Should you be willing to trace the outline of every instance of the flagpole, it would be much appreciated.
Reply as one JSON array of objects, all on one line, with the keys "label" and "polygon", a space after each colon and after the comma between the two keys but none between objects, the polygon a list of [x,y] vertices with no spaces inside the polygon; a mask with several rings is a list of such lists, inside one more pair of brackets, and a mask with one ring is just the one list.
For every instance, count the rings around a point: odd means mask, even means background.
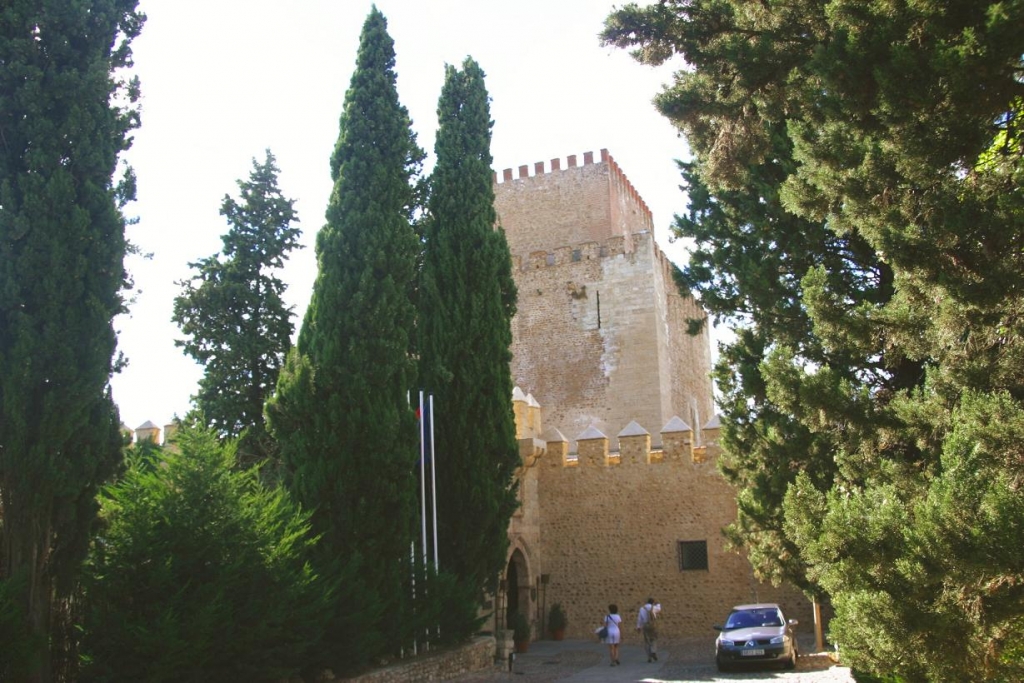
[{"label": "flagpole", "polygon": [[433,394],[429,395],[430,419],[430,441],[431,463],[431,497],[432,501],[433,523],[434,568],[435,572],[439,571],[438,552],[437,506],[435,464],[436,456],[434,434],[434,415]]},{"label": "flagpole", "polygon": [[426,484],[425,460],[426,442],[425,418],[423,390],[420,390],[419,395],[420,429],[420,443],[421,493],[422,546],[424,567],[428,562],[427,536]]},{"label": "flagpole", "polygon": [[[411,579],[413,606],[414,613],[417,605],[416,594],[415,544],[415,540],[410,540],[410,556],[412,572]],[[414,656],[418,653],[418,646],[415,634],[412,641],[412,652]]]}]

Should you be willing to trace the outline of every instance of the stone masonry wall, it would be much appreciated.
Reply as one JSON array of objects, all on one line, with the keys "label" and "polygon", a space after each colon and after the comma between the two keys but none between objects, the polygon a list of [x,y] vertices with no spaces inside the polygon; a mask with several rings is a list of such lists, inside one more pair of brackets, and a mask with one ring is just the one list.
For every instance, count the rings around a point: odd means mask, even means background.
[{"label": "stone masonry wall", "polygon": [[669,350],[666,357],[672,365],[661,375],[669,379],[670,405],[676,408],[670,412],[669,417],[677,415],[694,428],[700,441],[700,428],[715,415],[715,408],[710,374],[712,365],[710,330],[710,322],[706,323],[700,335],[691,337],[686,332],[689,319],[706,320],[707,315],[698,302],[690,296],[681,295],[672,275],[674,267],[659,250],[660,282],[666,291],[664,299],[666,306],[664,322],[659,328],[664,344]]},{"label": "stone masonry wall", "polygon": [[[627,637],[633,638],[637,608],[651,595],[662,604],[661,633],[666,637],[714,635],[713,624],[721,624],[733,605],[751,602],[779,602],[788,616],[801,620],[800,631],[813,630],[811,603],[797,590],[786,587],[777,589],[756,581],[745,557],[727,550],[720,529],[735,519],[734,493],[718,472],[713,455],[699,464],[677,447],[673,456],[657,450],[645,455],[650,436],[622,438],[623,455],[611,453],[606,460],[600,452],[607,452],[607,442],[581,441],[578,459],[545,456],[537,464],[539,481],[537,502],[540,510],[542,571],[549,575],[546,603],[561,602],[569,620],[568,637],[589,638],[612,602],[617,604],[627,625]],[[678,541],[707,541],[708,570],[680,570]]]},{"label": "stone masonry wall", "polygon": [[671,277],[671,265],[653,238],[651,212],[605,149],[597,162],[589,152],[580,167],[572,156],[564,170],[556,159],[548,173],[540,162],[531,177],[527,166],[519,167],[520,177],[513,180],[511,169],[505,171],[503,182],[495,185],[495,205],[513,255],[513,272],[519,293],[518,312],[513,321],[513,380],[544,398],[546,422],[571,439],[591,425],[603,429],[635,419],[660,428],[672,415],[709,417],[713,410],[712,384],[709,375],[710,341],[707,333],[693,338],[685,335],[685,317],[704,317],[693,297],[681,296]]},{"label": "stone masonry wall", "polygon": [[[567,612],[569,637],[590,637],[611,603],[617,603],[629,628],[646,596],[655,596],[663,605],[662,633],[668,637],[713,636],[712,626],[723,621],[733,604],[776,600],[807,629],[813,628],[810,603],[794,588],[772,589],[755,581],[747,558],[727,550],[720,530],[736,519],[735,494],[716,469],[709,330],[692,337],[686,334],[687,319],[707,317],[695,300],[679,290],[672,276],[673,267],[655,242],[651,212],[609,154],[603,149],[598,161],[588,152],[579,166],[572,155],[563,169],[560,160],[520,167],[516,178],[509,168],[495,185],[495,207],[510,247],[519,298],[513,325],[512,372],[515,383],[533,393],[514,396],[523,466],[518,473],[521,507],[510,523],[509,575],[517,578],[503,589],[532,620],[536,637],[544,608],[558,601]],[[706,542],[708,569],[680,570],[679,541]]]},{"label": "stone masonry wall", "polygon": [[500,182],[495,178],[495,207],[500,225],[504,228],[511,252],[515,256],[566,245],[605,240],[614,236],[627,237],[634,233],[653,229],[650,211],[606,150],[602,150],[600,158],[595,162],[592,152],[584,153],[583,165],[577,165],[577,156],[569,156],[563,169],[560,159],[551,159],[550,170],[546,171],[544,162],[534,163],[532,176],[528,165],[519,166],[518,177],[514,178],[512,169],[504,170]]},{"label": "stone masonry wall", "polygon": [[418,656],[349,680],[353,683],[419,683],[425,681],[440,681],[453,679],[465,674],[493,668],[495,655],[495,641],[493,637],[480,637],[461,647]]},{"label": "stone masonry wall", "polygon": [[620,237],[605,245],[590,243],[567,253],[558,252],[552,267],[527,267],[515,273],[519,294],[518,314],[513,321],[513,353],[512,370],[514,382],[544,397],[545,421],[571,439],[592,424],[602,428],[629,420],[633,414],[650,423],[660,423],[665,411],[659,391],[650,391],[650,379],[659,377],[659,357],[665,355],[657,348],[656,321],[650,248],[624,253],[624,240]]}]

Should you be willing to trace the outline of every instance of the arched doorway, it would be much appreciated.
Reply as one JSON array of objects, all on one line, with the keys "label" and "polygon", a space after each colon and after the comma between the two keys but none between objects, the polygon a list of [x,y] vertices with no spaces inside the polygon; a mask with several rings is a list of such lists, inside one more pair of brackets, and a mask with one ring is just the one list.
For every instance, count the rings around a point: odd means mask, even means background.
[{"label": "arched doorway", "polygon": [[506,585],[508,588],[506,594],[506,628],[511,629],[514,627],[514,616],[519,610],[518,590],[514,589],[518,584],[518,570],[516,564],[510,560],[506,574]]},{"label": "arched doorway", "polygon": [[521,549],[516,548],[512,553],[506,568],[504,579],[505,593],[503,597],[505,606],[505,615],[504,622],[506,628],[512,629],[515,613],[522,613],[532,622],[533,610],[530,587],[530,574],[526,559]]}]

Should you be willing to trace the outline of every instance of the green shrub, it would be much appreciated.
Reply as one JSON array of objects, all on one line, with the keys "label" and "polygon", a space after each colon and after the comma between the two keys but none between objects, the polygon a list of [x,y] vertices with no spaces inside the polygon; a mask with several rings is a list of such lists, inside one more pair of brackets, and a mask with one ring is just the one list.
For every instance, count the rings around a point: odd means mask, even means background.
[{"label": "green shrub", "polygon": [[563,630],[567,627],[568,619],[560,603],[556,602],[550,608],[548,616],[548,628],[552,631],[558,631]]},{"label": "green shrub", "polygon": [[145,458],[134,459],[120,482],[109,486],[101,494],[101,519],[104,525],[95,541],[86,568],[84,583],[86,591],[83,642],[83,681],[189,682],[210,681],[272,681],[294,674],[307,663],[307,655],[319,639],[334,596],[306,562],[315,540],[309,534],[308,518],[291,503],[283,491],[272,491],[260,486],[256,470],[236,471],[234,447],[221,445],[211,432],[187,428],[179,436],[180,453],[164,451],[162,462],[154,468]]},{"label": "green shrub", "polygon": [[518,612],[514,615],[513,622],[513,638],[515,642],[526,642],[530,640],[531,636],[531,626],[526,616],[522,612]]},{"label": "green shrub", "polygon": [[425,578],[426,590],[423,599],[417,601],[415,612],[417,624],[416,634],[429,633],[437,635],[430,640],[440,645],[452,645],[465,642],[479,630],[486,618],[479,615],[479,604],[476,598],[477,592],[474,586],[447,572],[436,573],[431,569]]},{"label": "green shrub", "polygon": [[24,627],[25,622],[23,610],[15,597],[24,594],[25,574],[21,574],[0,581],[0,681],[17,680],[24,679],[35,662],[40,650],[45,647],[45,643],[33,638]]}]

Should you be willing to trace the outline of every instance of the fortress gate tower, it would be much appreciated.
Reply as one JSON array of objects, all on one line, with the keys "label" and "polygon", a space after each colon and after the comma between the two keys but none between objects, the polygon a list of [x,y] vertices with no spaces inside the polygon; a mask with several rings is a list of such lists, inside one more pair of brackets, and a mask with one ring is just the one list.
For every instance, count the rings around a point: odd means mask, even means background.
[{"label": "fortress gate tower", "polygon": [[568,616],[570,637],[590,637],[611,601],[621,605],[627,626],[646,597],[655,596],[664,606],[661,630],[664,637],[703,636],[734,604],[775,600],[804,623],[811,623],[808,601],[792,587],[774,587],[758,582],[746,557],[726,548],[721,529],[736,518],[735,492],[717,470],[719,423],[713,411],[709,333],[687,336],[686,320],[706,317],[696,300],[676,287],[672,266],[654,240],[651,212],[610,155],[603,149],[598,160],[589,152],[578,165],[576,157],[537,164],[504,171],[495,184],[495,206],[511,250],[519,307],[513,322],[513,399],[522,465],[517,473],[520,506],[510,521],[508,563],[500,579],[495,611],[495,632],[507,629],[511,612],[528,615],[536,637],[543,637],[548,607],[557,601]]},{"label": "fortress gate tower", "polygon": [[508,168],[495,185],[495,206],[509,243],[518,293],[518,312],[513,322],[513,382],[536,396],[545,407],[544,425],[560,430],[575,446],[575,437],[591,426],[613,435],[632,419],[658,429],[676,415],[697,429],[714,416],[709,333],[694,337],[686,335],[686,319],[706,317],[695,299],[679,291],[672,277],[673,267],[655,241],[651,212],[606,149],[597,161],[589,151],[578,166],[576,156],[569,156],[565,168],[554,158],[546,171],[544,162],[519,167],[517,178]]}]

